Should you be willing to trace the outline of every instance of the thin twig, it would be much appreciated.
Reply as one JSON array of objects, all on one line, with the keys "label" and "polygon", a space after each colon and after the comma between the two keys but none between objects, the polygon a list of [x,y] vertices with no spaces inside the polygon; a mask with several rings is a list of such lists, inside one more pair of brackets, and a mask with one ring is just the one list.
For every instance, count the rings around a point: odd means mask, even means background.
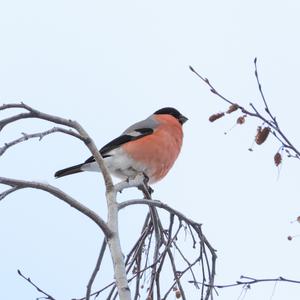
[{"label": "thin twig", "polygon": [[46,296],[45,297],[44,299],[55,300],[55,298],[50,295],[43,290],[34,283],[32,281],[30,278],[23,275],[20,270],[17,270],[18,274],[24,279],[31,285],[36,288],[38,292],[39,292]]},{"label": "thin twig", "polygon": [[174,279],[180,291],[182,299],[185,300],[187,300],[186,299],[183,287],[182,287],[180,279],[182,276],[182,272],[179,272],[176,268],[175,260],[171,251],[169,248],[167,253],[170,260],[174,276]]},{"label": "thin twig", "polygon": [[[187,265],[191,267],[191,263],[189,261],[182,252],[180,248],[180,246],[179,248],[175,242],[174,241],[174,245],[176,249],[179,253],[182,258],[187,264]],[[191,276],[192,274],[193,280],[197,281],[195,279],[196,277],[194,272],[192,268],[190,268]],[[200,288],[197,285],[195,286],[198,288]]]},{"label": "thin twig", "polygon": [[[256,278],[246,276],[243,276],[239,277],[243,280],[239,281],[234,282],[236,283],[221,285],[215,285],[203,284],[206,286],[209,286],[213,288],[220,289],[225,288],[234,287],[242,285],[249,285],[266,282],[285,282],[297,284],[300,284],[300,281],[298,280],[294,280],[285,278],[281,276],[277,278],[276,278],[256,279]],[[190,283],[194,283],[194,281],[187,281]],[[204,283],[199,282],[198,283],[198,284],[202,284]]]},{"label": "thin twig", "polygon": [[233,104],[235,103],[225,97],[217,91],[215,87],[212,85],[208,79],[202,76],[191,66],[189,66],[190,70],[210,87],[210,91],[215,94],[221,98],[226,102],[232,105]]},{"label": "thin twig", "polygon": [[104,237],[102,244],[99,255],[97,260],[96,265],[90,278],[87,287],[86,296],[86,300],[88,300],[90,299],[91,289],[94,281],[98,272],[99,272],[102,260],[103,260],[103,258],[107,244],[107,242],[105,238]]},{"label": "thin twig", "polygon": [[[162,252],[156,261],[152,261],[149,265],[145,262],[144,269],[140,270],[140,264],[136,261],[141,258],[139,255],[143,254],[147,261],[149,257],[148,255],[150,251],[149,248],[151,244],[151,235],[152,231],[148,228],[149,229],[145,231],[141,234],[149,235],[149,239],[147,247],[147,250],[141,251],[141,246],[144,242],[145,236],[141,239],[139,237],[139,243],[135,243],[134,247],[130,252],[126,260],[128,265],[127,274],[132,267],[132,263],[136,262],[134,269],[134,275],[127,281],[132,282],[135,278],[136,282],[135,281],[136,287],[142,287],[139,282],[141,275],[151,268],[152,270],[154,265],[158,265],[156,273],[154,278],[155,282],[156,292],[155,296],[161,295],[160,274],[162,269],[165,264],[164,262],[166,255],[177,238],[177,236],[183,227],[180,217],[179,220],[179,227],[172,237],[171,235],[173,224],[174,217],[170,214],[170,219],[169,230],[164,232],[166,239],[166,243]],[[191,270],[196,264],[200,262],[201,267],[203,269],[202,254],[201,252],[198,257],[191,263],[188,263],[185,269],[181,272],[174,273],[180,278],[187,272]],[[111,291],[106,299],[114,299],[118,296],[115,290],[115,282],[105,288],[112,287]],[[192,230],[195,230],[197,232],[197,236],[201,236],[203,243],[203,247],[205,247],[205,243],[204,236],[201,231],[201,227],[199,224],[194,228],[192,225]],[[176,280],[174,282],[168,290],[168,291],[162,299],[166,299],[169,294],[177,283]],[[139,299],[140,295],[140,290],[137,288],[135,290],[134,299]],[[148,291],[147,293],[149,297],[150,292],[153,297],[155,295],[150,291],[152,285],[151,281],[147,289]],[[208,290],[211,291],[212,289],[211,287],[207,287],[206,296],[208,300],[207,295],[209,295]],[[138,251],[138,255],[133,255],[134,251]],[[129,261],[129,256],[134,258]],[[100,293],[105,289],[101,289],[99,292]],[[209,277],[214,276],[212,273]],[[100,294],[93,293],[97,296]],[[147,227],[143,229],[147,229]],[[203,288],[203,284],[201,287]]]},{"label": "thin twig", "polygon": [[19,143],[35,138],[37,138],[40,140],[42,140],[42,138],[50,134],[58,132],[73,136],[83,141],[86,141],[82,138],[83,137],[70,129],[69,130],[59,127],[53,127],[53,128],[46,131],[32,134],[22,133],[23,136],[10,142],[5,143],[4,146],[0,147],[0,156],[4,154],[4,152],[10,148],[10,147],[14,146]]},{"label": "thin twig", "polygon": [[3,110],[13,108],[21,108],[27,111],[26,113],[21,113],[7,118],[0,121],[0,131],[6,126],[10,124],[19,120],[30,118],[34,118],[43,120],[57,124],[62,125],[75,129],[82,138],[82,139],[94,157],[101,170],[102,175],[105,183],[106,191],[108,193],[113,191],[113,182],[110,174],[105,166],[104,161],[99,152],[94,142],[88,134],[80,124],[76,121],[44,113],[25,104],[26,103],[20,102],[22,103],[17,103],[5,104],[0,106],[0,110]]},{"label": "thin twig", "polygon": [[260,93],[263,100],[265,106],[265,110],[271,118],[275,125],[278,126],[277,120],[276,119],[272,114],[269,109],[266,99],[263,92],[261,83],[259,79],[258,71],[257,66],[257,58],[255,58],[254,61],[255,71],[255,75],[259,90]]},{"label": "thin twig", "polygon": [[0,194],[0,201],[10,194],[18,190],[20,188],[16,187],[13,187],[1,193]]},{"label": "thin twig", "polygon": [[247,109],[243,106],[230,100],[218,92],[217,90],[211,83],[208,79],[200,75],[193,67],[189,67],[192,72],[205,83],[209,87],[211,92],[229,104],[234,105],[239,109],[246,115],[260,119],[264,123],[272,128],[272,134],[282,143],[282,147],[292,150],[296,154],[290,156],[295,158],[300,159],[300,152],[290,141],[280,128],[277,120],[271,112],[262,89],[261,83],[259,79],[257,67],[257,60],[256,57],[254,61],[255,71],[255,75],[258,86],[259,91],[263,101],[265,107],[265,111],[269,117],[266,117],[256,109],[254,105],[250,102],[250,106],[253,110],[253,112]]}]

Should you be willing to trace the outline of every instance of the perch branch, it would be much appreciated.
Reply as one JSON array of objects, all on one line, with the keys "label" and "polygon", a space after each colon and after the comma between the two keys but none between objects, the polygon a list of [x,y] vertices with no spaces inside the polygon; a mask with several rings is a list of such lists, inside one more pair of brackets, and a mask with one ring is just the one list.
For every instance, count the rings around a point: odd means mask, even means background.
[{"label": "perch branch", "polygon": [[190,219],[180,212],[174,209],[168,205],[158,200],[138,199],[131,199],[133,200],[129,200],[119,203],[119,210],[131,205],[141,204],[146,205],[150,205],[156,207],[161,208],[175,215],[180,219],[188,223],[189,224],[197,225],[201,226],[201,224],[197,223]]},{"label": "perch branch", "polygon": [[[194,275],[192,279],[196,280],[196,273],[191,269],[197,264],[202,275],[202,288],[206,277],[209,276],[209,285],[214,283],[216,253],[203,234],[200,224],[191,220],[178,211],[160,202],[151,199],[151,191],[148,187],[143,175],[132,180],[125,181],[113,186],[112,181],[101,156],[93,141],[82,127],[75,121],[70,120],[46,114],[32,108],[23,103],[0,106],[0,111],[13,108],[24,109],[25,111],[0,121],[0,131],[9,124],[22,119],[33,118],[41,119],[71,128],[71,130],[63,129],[51,129],[47,131],[24,136],[5,145],[1,148],[4,153],[8,148],[31,138],[41,138],[48,134],[55,132],[61,132],[72,135],[82,140],[92,153],[102,172],[106,188],[106,197],[108,209],[108,219],[107,223],[95,213],[60,190],[50,185],[36,182],[18,180],[0,177],[0,183],[11,187],[0,195],[0,199],[19,189],[32,188],[46,191],[67,203],[93,220],[104,232],[106,239],[102,245],[95,268],[87,285],[86,295],[83,299],[89,300],[91,296],[98,297],[102,291],[111,288],[107,299],[116,299],[119,295],[120,299],[128,300],[131,298],[128,282],[135,281],[135,288],[134,299],[139,299],[141,290],[143,285],[148,284],[146,293],[154,299],[155,295],[159,300],[163,292],[160,275],[169,257],[172,278],[171,287],[164,296],[164,300],[175,286],[179,286],[181,297],[185,298],[182,276],[189,271]],[[124,261],[120,243],[118,224],[118,214],[120,210],[128,206],[139,204],[148,205],[151,213],[147,215],[141,235]],[[106,240],[110,250],[114,269],[115,281],[95,293],[91,293],[93,283],[99,270],[106,246]],[[185,258],[184,252],[176,242],[180,232],[184,229],[182,222],[186,223],[192,238],[192,247],[199,251],[196,258],[190,261]],[[145,199],[130,200],[119,204],[116,200],[117,193],[129,187],[137,187],[143,191]],[[168,229],[164,229],[156,208],[161,208],[170,214],[170,221]],[[176,270],[179,263],[174,256],[177,252],[181,253],[179,258],[187,266],[181,271]],[[205,289],[201,289],[201,299],[209,300],[212,288],[208,286],[204,295]],[[174,215],[178,224],[178,230],[174,229]],[[129,279],[130,270],[135,274]],[[209,261],[209,253],[211,257],[212,267]],[[170,251],[173,246],[174,254]]]},{"label": "perch branch", "polygon": [[123,300],[127,300],[131,299],[130,289],[129,289],[124,260],[120,242],[118,220],[118,204],[116,200],[116,192],[113,188],[112,190],[107,191],[106,196],[107,200],[108,212],[107,224],[110,229],[113,233],[107,240],[110,250],[114,268],[114,273],[118,291],[119,298]]},{"label": "perch branch", "polygon": [[[111,176],[106,167],[104,161],[92,139],[78,122],[66,119],[41,112],[23,103],[18,103],[0,106],[0,110],[4,110],[14,108],[23,109],[27,112],[14,115],[0,121],[0,131],[7,125],[22,119],[35,118],[44,120],[69,127],[74,129],[78,132],[78,136],[86,145],[92,154],[100,169],[105,182],[106,192],[106,198],[108,210],[108,220],[106,224],[95,212],[81,205],[81,204],[58,189],[49,185],[45,185],[40,183],[16,180],[4,178],[0,178],[0,183],[6,184],[13,183],[11,188],[18,187],[25,188],[29,187],[44,190],[50,193],[66,202],[89,217],[100,226],[106,236],[113,262],[115,276],[117,284],[118,292],[120,299],[127,300],[131,299],[128,283],[126,276],[125,267],[122,254],[118,229],[118,205],[116,199],[116,195]],[[8,190],[1,195],[4,196],[12,192]],[[21,141],[16,141],[7,146],[11,146]]]}]

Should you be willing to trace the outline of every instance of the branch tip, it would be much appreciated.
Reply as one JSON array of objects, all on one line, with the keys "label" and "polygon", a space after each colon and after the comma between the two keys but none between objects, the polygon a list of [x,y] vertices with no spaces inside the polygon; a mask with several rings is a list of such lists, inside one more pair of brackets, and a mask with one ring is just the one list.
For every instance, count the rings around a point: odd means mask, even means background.
[{"label": "branch tip", "polygon": [[195,72],[194,68],[190,65],[189,68],[192,72]]}]

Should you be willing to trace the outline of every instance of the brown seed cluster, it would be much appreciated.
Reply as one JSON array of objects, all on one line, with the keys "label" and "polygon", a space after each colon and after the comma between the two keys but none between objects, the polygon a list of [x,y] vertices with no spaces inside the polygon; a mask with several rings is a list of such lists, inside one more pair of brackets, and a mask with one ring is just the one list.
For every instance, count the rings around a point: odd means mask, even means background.
[{"label": "brown seed cluster", "polygon": [[232,104],[233,105],[230,105],[229,109],[225,112],[228,114],[229,114],[235,111],[239,108],[238,104]]},{"label": "brown seed cluster", "polygon": [[259,145],[263,144],[266,140],[270,132],[270,127],[266,127],[262,128],[260,125],[257,129],[257,133],[255,139],[256,143]]},{"label": "brown seed cluster", "polygon": [[181,298],[181,293],[179,289],[176,289],[175,294],[175,295],[177,299]]},{"label": "brown seed cluster", "polygon": [[212,122],[213,122],[220,118],[224,116],[225,115],[223,112],[221,113],[214,114],[209,117],[209,121]]},{"label": "brown seed cluster", "polygon": [[[225,113],[225,112],[219,112],[221,113],[216,113],[210,116],[209,119],[210,122],[213,122],[223,117],[224,117]],[[239,105],[237,104],[231,104],[226,112],[227,114],[229,114],[239,109]]]},{"label": "brown seed cluster", "polygon": [[236,122],[237,124],[241,125],[245,123],[245,119],[246,115],[245,115],[238,117],[238,118]]},{"label": "brown seed cluster", "polygon": [[278,151],[274,156],[274,162],[277,167],[281,164],[282,160],[282,156]]}]

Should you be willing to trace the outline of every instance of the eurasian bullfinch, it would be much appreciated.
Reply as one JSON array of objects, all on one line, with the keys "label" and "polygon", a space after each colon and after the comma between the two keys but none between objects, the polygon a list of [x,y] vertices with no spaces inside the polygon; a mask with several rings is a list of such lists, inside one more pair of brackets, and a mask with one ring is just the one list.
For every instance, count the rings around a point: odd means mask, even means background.
[{"label": "eurasian bullfinch", "polygon": [[[180,152],[182,144],[183,136],[182,126],[188,119],[177,110],[171,107],[167,107],[158,110],[146,119],[136,123],[125,130],[121,135],[110,142],[99,150],[109,171],[113,175],[121,179],[132,178],[141,173],[147,176],[150,184],[161,180],[168,172],[173,165]],[[56,178],[84,171],[99,171],[99,167],[95,161],[94,157],[90,157],[83,163],[60,170],[55,173]]]}]

